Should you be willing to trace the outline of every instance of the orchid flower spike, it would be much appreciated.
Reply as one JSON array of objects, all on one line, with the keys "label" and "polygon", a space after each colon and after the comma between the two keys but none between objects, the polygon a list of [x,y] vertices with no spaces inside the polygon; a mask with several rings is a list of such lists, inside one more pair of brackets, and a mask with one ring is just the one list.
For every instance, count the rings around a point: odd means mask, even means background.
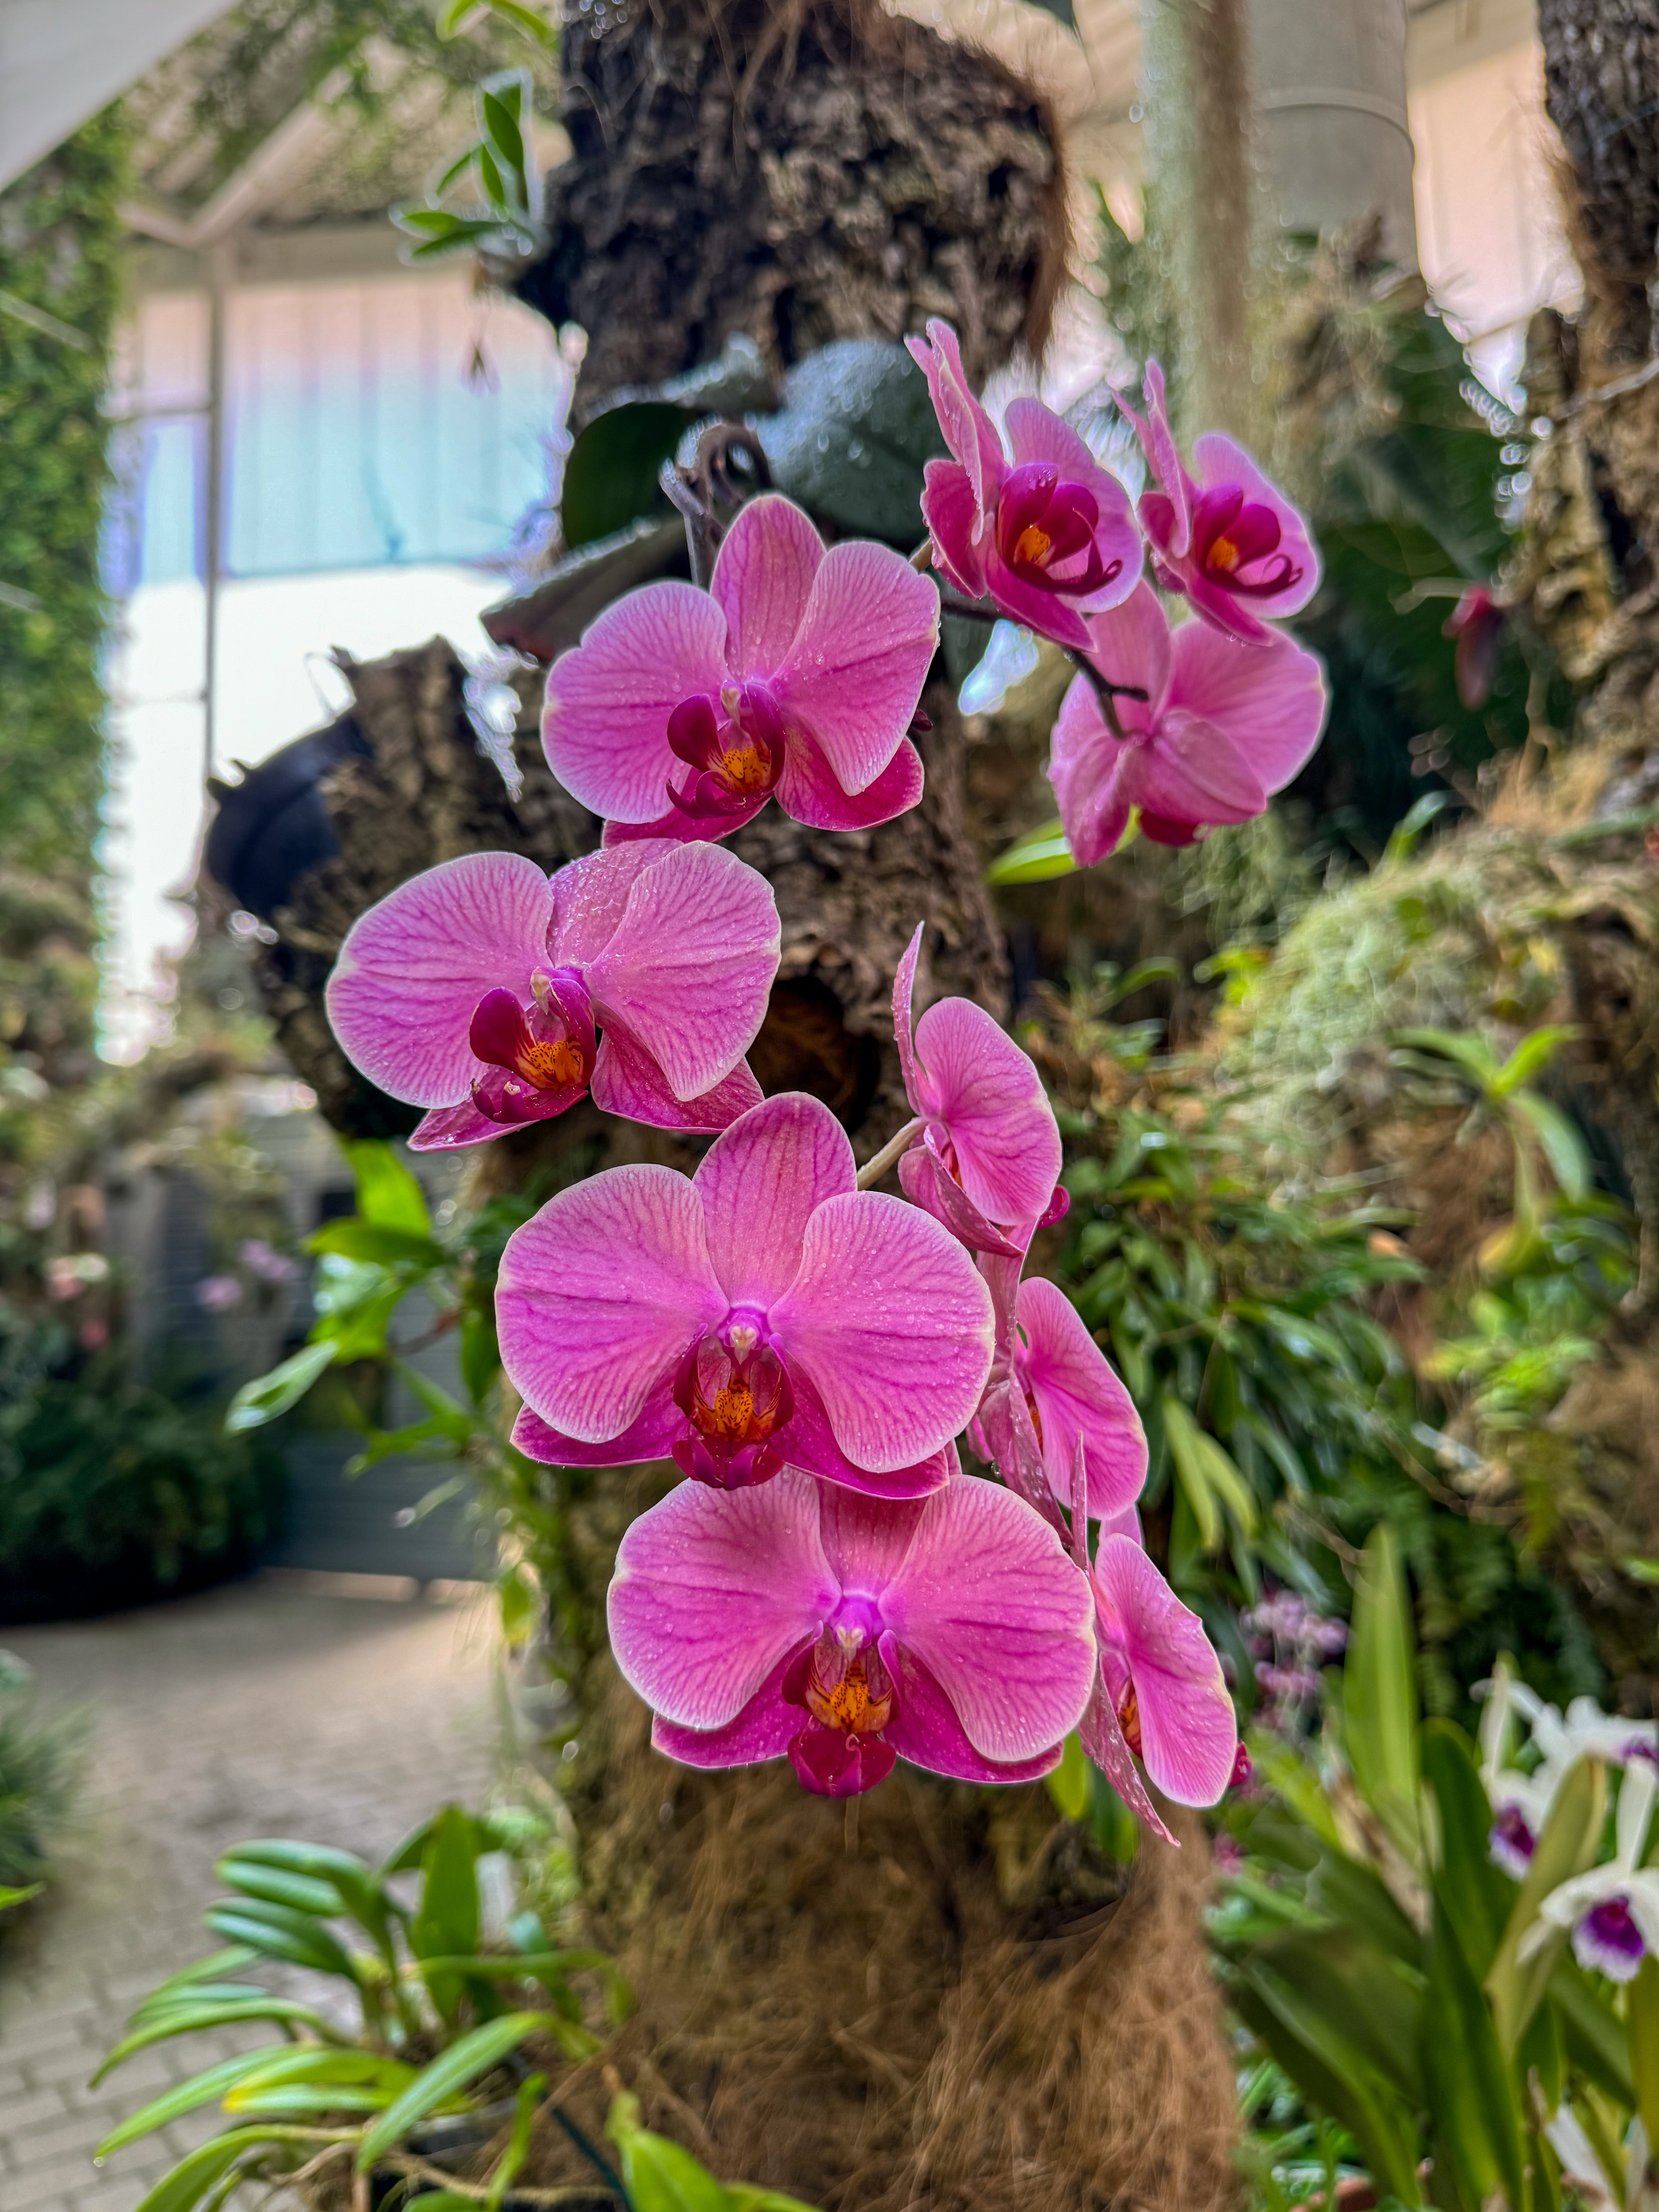
[{"label": "orchid flower spike", "polygon": [[1166,590],[1184,592],[1204,618],[1242,642],[1264,644],[1273,635],[1264,617],[1284,618],[1304,608],[1318,586],[1321,568],[1305,520],[1232,440],[1216,432],[1202,435],[1194,447],[1196,482],[1182,465],[1169,425],[1163,375],[1158,362],[1150,362],[1144,374],[1145,419],[1118,398],[1120,410],[1135,428],[1159,487],[1142,492],[1138,512],[1152,547],[1154,574]]},{"label": "orchid flower spike", "polygon": [[893,996],[894,1026],[906,1094],[919,1124],[915,1145],[900,1157],[899,1178],[908,1196],[939,1219],[969,1249],[1022,1256],[1036,1224],[1064,1214],[1067,1194],[1056,1185],[1061,1165],[1060,1139],[1053,1111],[1032,1061],[982,1007],[959,997],[936,1002],[913,1025],[912,997],[924,926],[919,925],[898,967]]},{"label": "orchid flower spike", "polygon": [[907,737],[938,642],[939,611],[936,586],[890,548],[859,540],[826,548],[808,517],[781,495],[756,497],[739,512],[721,544],[707,592],[679,580],[653,581],[610,605],[550,671],[542,731],[553,773],[581,803],[607,817],[607,845],[641,836],[717,841],[750,820],[775,796],[786,814],[816,829],[849,830],[884,823],[914,805],[922,791],[922,762]]},{"label": "orchid flower spike", "polygon": [[611,1643],[623,1674],[653,1711],[655,1747],[689,1765],[721,1768],[787,1756],[806,1789],[834,1798],[856,1795],[885,1778],[898,1756],[937,1773],[975,1782],[1018,1782],[1049,1771],[1087,1702],[1095,1671],[1088,1589],[1051,1529],[1006,1489],[960,1473],[926,1500],[884,1504],[818,1481],[791,1467],[769,1485],[722,1498],[688,1483],[634,1522],[623,1535],[608,1603]]},{"label": "orchid flower spike", "polygon": [[1016,399],[1006,412],[1013,459],[1006,459],[995,425],[968,387],[957,337],[949,325],[936,319],[928,323],[927,340],[907,339],[908,348],[923,371],[951,459],[927,462],[922,506],[939,569],[970,600],[990,596],[1002,615],[1075,650],[1087,646],[1085,614],[1119,604],[1133,590],[1141,574],[1143,549],[1128,494],[1071,427],[1036,398]]},{"label": "orchid flower spike", "polygon": [[483,851],[443,862],[401,884],[353,924],[325,989],[328,1018],[346,1058],[391,1097],[430,1109],[410,1141],[416,1151],[465,1146],[565,1111],[588,1092],[604,1110],[661,1127],[716,1132],[760,1101],[759,1087],[743,1058],[763,1022],[779,959],[780,927],[771,886],[732,854],[656,842],[580,859],[549,877],[526,856]]},{"label": "orchid flower spike", "polygon": [[783,1094],[752,1109],[716,1140],[692,1177],[649,1164],[612,1168],[559,1193],[508,1240],[501,1265],[495,1305],[503,1367],[525,1402],[513,1440],[529,1457],[559,1465],[614,1466],[669,1457],[698,1482],[732,1489],[768,1480],[786,1463],[890,1499],[927,1494],[950,1479],[949,1445],[975,1410],[988,1370],[992,1337],[991,1299],[968,1256],[940,1225],[897,1198],[858,1190],[851,1145],[826,1106],[802,1094]]},{"label": "orchid flower spike", "polygon": [[[1203,1807],[1218,1802],[1233,1778],[1238,1747],[1236,1715],[1218,1657],[1197,1615],[1179,1601],[1160,1572],[1130,1534],[1103,1532],[1091,1566],[1088,1562],[1085,1519],[1079,1514],[1072,1522],[1072,1555],[1088,1575],[1094,1603],[1098,1663],[1095,1687],[1079,1730],[1083,1747],[1138,1816],[1166,1841],[1174,1841],[1146,1790],[1133,1761],[1141,1758],[1151,1779],[1165,1796],[1179,1803]],[[1079,1464],[1073,1476],[1073,1495],[1084,1480]]]},{"label": "orchid flower spike", "polygon": [[1643,1865],[1659,1772],[1650,1757],[1632,1759],[1624,1769],[1615,1814],[1615,1850],[1612,1860],[1559,1886],[1541,1900],[1538,1918],[1522,1937],[1516,1955],[1523,1963],[1544,1947],[1553,1930],[1570,1928],[1575,1957],[1587,1971],[1598,1971],[1620,1982],[1632,1980],[1646,1954],[1659,1954],[1659,1869]]},{"label": "orchid flower spike", "polygon": [[1109,732],[1094,684],[1080,672],[1066,693],[1053,734],[1048,770],[1074,860],[1091,866],[1115,850],[1137,813],[1143,835],[1171,847],[1191,844],[1210,826],[1242,822],[1263,813],[1270,796],[1291,780],[1312,754],[1323,726],[1327,697],[1321,661],[1281,633],[1266,633],[1266,643],[1249,647],[1203,623],[1188,620],[1171,630],[1155,592],[1144,584],[1123,606],[1091,619],[1088,660],[1110,684],[1134,687],[1145,699],[1119,696],[1115,703],[1122,738]]}]

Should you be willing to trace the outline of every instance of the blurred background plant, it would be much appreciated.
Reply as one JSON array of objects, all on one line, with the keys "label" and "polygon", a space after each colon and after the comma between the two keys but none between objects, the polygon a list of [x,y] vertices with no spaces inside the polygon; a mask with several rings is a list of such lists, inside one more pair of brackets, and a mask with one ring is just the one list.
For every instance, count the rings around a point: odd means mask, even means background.
[{"label": "blurred background plant", "polygon": [[54,1857],[70,1830],[85,1758],[88,1717],[77,1711],[42,1711],[37,1705],[32,1670],[14,1654],[0,1649],[0,1915],[13,1910],[39,1895],[54,1873]]}]

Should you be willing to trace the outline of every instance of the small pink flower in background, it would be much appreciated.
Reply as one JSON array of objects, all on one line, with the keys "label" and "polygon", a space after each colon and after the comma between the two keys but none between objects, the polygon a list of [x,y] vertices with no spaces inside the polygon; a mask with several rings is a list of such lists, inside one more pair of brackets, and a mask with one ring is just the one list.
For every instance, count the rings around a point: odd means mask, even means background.
[{"label": "small pink flower in background", "polygon": [[609,606],[550,672],[542,733],[553,773],[585,805],[607,817],[606,844],[641,837],[720,839],[757,815],[773,795],[791,817],[818,829],[853,829],[886,822],[915,805],[922,789],[921,760],[907,737],[938,642],[938,590],[892,550],[860,540],[826,549],[807,516],[785,499],[769,494],[744,507],[720,546],[708,592],[674,580],[649,584]]},{"label": "small pink flower in background", "polygon": [[691,1178],[655,1165],[613,1168],[557,1194],[507,1243],[495,1304],[503,1367],[525,1401],[514,1440],[528,1455],[552,1464],[617,1466],[668,1456],[698,1482],[732,1490],[769,1480],[785,1462],[886,1498],[926,1495],[950,1479],[948,1447],[975,1410],[990,1364],[991,1299],[967,1255],[938,1223],[898,1199],[858,1189],[851,1146],[827,1107],[801,1094],[784,1094],[755,1108],[723,1133]]},{"label": "small pink flower in background", "polygon": [[791,1468],[763,1488],[723,1498],[688,1484],[632,1523],[623,1540],[608,1605],[611,1644],[624,1676],[654,1711],[656,1747],[687,1765],[718,1768],[787,1756],[804,1786],[828,1797],[854,1796],[884,1779],[896,1759],[971,1782],[1017,1782],[1048,1771],[1087,1703],[1095,1671],[1088,1589],[1053,1531],[1008,1491],[958,1473],[935,1495],[913,1503],[881,1503],[821,1483]]},{"label": "small pink flower in background", "polygon": [[924,927],[919,926],[897,969],[893,1001],[895,1030],[907,1097],[922,1127],[916,1146],[902,1155],[898,1173],[907,1195],[941,1221],[969,1248],[1021,1257],[1037,1223],[1064,1212],[1066,1193],[1056,1188],[1062,1153],[1056,1122],[1034,1064],[984,1009],[960,997],[935,1002],[913,1027],[910,1004]]},{"label": "small pink flower in background", "polygon": [[588,1091],[604,1110],[662,1127],[714,1132],[758,1102],[760,1091],[743,1057],[763,1022],[779,957],[779,926],[771,887],[730,853],[654,842],[577,860],[549,878],[526,857],[495,852],[466,854],[413,877],[361,917],[349,933],[325,993],[331,1024],[348,1059],[392,1097],[430,1109],[410,1142],[416,1151],[473,1144],[566,1110]]},{"label": "small pink flower in background", "polygon": [[279,1252],[265,1238],[251,1238],[244,1241],[239,1249],[239,1262],[260,1280],[275,1285],[294,1282],[299,1273],[299,1264],[291,1255]]},{"label": "small pink flower in background", "polygon": [[1264,643],[1272,636],[1264,617],[1284,618],[1304,608],[1318,586],[1321,568],[1305,520],[1297,508],[1267,479],[1244,449],[1220,433],[1205,434],[1193,447],[1196,480],[1183,467],[1169,426],[1161,368],[1152,361],[1144,374],[1145,420],[1118,399],[1121,410],[1136,430],[1160,488],[1143,492],[1138,511],[1152,548],[1154,571],[1165,589],[1183,592],[1206,619],[1243,642]]},{"label": "small pink flower in background", "polygon": [[947,324],[935,319],[927,325],[927,339],[905,342],[925,375],[952,459],[927,462],[922,505],[940,572],[969,599],[988,597],[1012,620],[1068,647],[1085,647],[1085,613],[1120,603],[1133,590],[1140,574],[1144,552],[1127,491],[1095,458],[1078,433],[1036,398],[1017,399],[1006,411],[1012,460],[1006,459],[995,425],[967,386],[956,334]]},{"label": "small pink flower in background", "polygon": [[1443,628],[1443,635],[1455,641],[1455,682],[1460,701],[1466,708],[1478,711],[1488,700],[1497,672],[1508,615],[1486,586],[1474,585],[1465,591]]},{"label": "small pink flower in background", "polygon": [[195,1285],[194,1293],[197,1303],[208,1311],[222,1312],[233,1310],[241,1302],[243,1292],[241,1283],[235,1275],[222,1273],[202,1278]]},{"label": "small pink flower in background", "polygon": [[1091,866],[1115,850],[1138,808],[1142,834],[1168,846],[1193,843],[1206,827],[1248,820],[1265,811],[1269,796],[1291,781],[1312,754],[1324,722],[1326,693],[1320,659],[1280,633],[1267,633],[1266,643],[1247,647],[1203,622],[1188,621],[1171,630],[1154,592],[1144,584],[1122,607],[1091,617],[1089,659],[1109,683],[1146,692],[1146,699],[1116,698],[1121,740],[1108,729],[1093,684],[1079,673],[1066,695],[1053,734],[1048,772],[1075,860]]},{"label": "small pink flower in background", "polygon": [[83,1322],[76,1331],[76,1340],[82,1348],[89,1352],[95,1352],[106,1347],[110,1340],[111,1331],[107,1321],[95,1315]]}]

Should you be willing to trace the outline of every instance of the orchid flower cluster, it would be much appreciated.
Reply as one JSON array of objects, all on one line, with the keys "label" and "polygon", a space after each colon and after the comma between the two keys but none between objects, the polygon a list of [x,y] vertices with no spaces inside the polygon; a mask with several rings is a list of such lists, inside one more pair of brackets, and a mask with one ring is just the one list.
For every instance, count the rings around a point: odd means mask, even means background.
[{"label": "orchid flower cluster", "polygon": [[[1215,1650],[1144,1551],[1136,1507],[1148,1466],[1141,1423],[1121,1383],[1063,1293],[1024,1269],[1034,1234],[1065,1211],[1060,1133],[1033,1064],[980,1006],[949,998],[914,1016],[921,924],[894,978],[894,1032],[910,1117],[861,1171],[833,1114],[798,1092],[763,1099],[747,1062],[781,960],[772,888],[719,842],[770,801],[817,830],[866,828],[904,812],[921,793],[920,695],[939,643],[940,593],[927,568],[872,543],[825,544],[801,510],[769,493],[744,505],[723,538],[707,586],[657,581],[615,602],[549,672],[543,739],[554,774],[606,821],[601,850],[547,875],[528,858],[496,852],[457,857],[401,885],[352,927],[327,988],[331,1022],[352,1063],[392,1097],[424,1109],[415,1149],[463,1147],[562,1114],[580,1101],[655,1127],[714,1137],[696,1170],[619,1164],[559,1192],[507,1242],[495,1295],[502,1369],[520,1401],[513,1442],[534,1461],[582,1468],[669,1462],[684,1479],[625,1532],[609,1598],[611,1644],[669,1756],[705,1768],[787,1758],[809,1790],[848,1798],[879,1784],[898,1759],[969,1782],[1012,1783],[1052,1770],[1072,1732],[1143,1820],[1167,1836],[1141,1773],[1177,1802],[1213,1803],[1234,1774],[1237,1723]],[[963,383],[954,336],[938,324],[917,352],[955,459],[927,471],[931,565],[951,582],[1088,658],[1056,734],[1056,787],[1105,851],[1139,806],[1147,832],[1176,842],[1259,808],[1313,744],[1322,702],[1317,664],[1258,618],[1303,605],[1317,571],[1301,520],[1226,441],[1201,442],[1195,483],[1175,456],[1153,369],[1143,433],[1163,486],[1139,509],[1064,423],[1033,400],[1010,409],[1012,463]],[[1142,574],[1146,533],[1158,577],[1202,618],[1172,634]],[[1139,709],[1110,734],[1115,696]],[[997,1478],[964,1471],[961,1441]],[[875,1188],[895,1168],[902,1197]]]},{"label": "orchid flower cluster", "polygon": [[[1481,1773],[1494,1814],[1488,1852],[1494,1863],[1517,1882],[1526,1878],[1537,1843],[1562,1784],[1581,1759],[1592,1758],[1620,1770],[1612,1858],[1560,1884],[1540,1900],[1538,1919],[1521,1941],[1522,1960],[1542,1948],[1553,1929],[1568,1929],[1578,1963],[1621,1983],[1633,1979],[1645,1955],[1659,1955],[1659,1869],[1645,1864],[1659,1772],[1659,1726],[1607,1714],[1588,1696],[1574,1698],[1563,1716],[1502,1666],[1486,1686],[1480,1731]],[[1517,1721],[1525,1723],[1534,1762],[1525,1766],[1510,1763],[1511,1731]]]}]

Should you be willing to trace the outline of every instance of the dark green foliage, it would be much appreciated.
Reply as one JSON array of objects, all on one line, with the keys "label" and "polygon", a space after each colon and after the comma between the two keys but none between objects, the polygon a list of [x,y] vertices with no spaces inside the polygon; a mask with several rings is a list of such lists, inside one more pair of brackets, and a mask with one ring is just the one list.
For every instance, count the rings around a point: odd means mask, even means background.
[{"label": "dark green foliage", "polygon": [[84,1717],[77,1712],[43,1716],[35,1708],[29,1671],[9,1654],[0,1650],[0,1891],[34,1884],[50,1873],[50,1851],[71,1809],[86,1731]]},{"label": "dark green foliage", "polygon": [[0,1308],[0,1609],[16,1614],[82,1610],[146,1596],[226,1571],[246,1560],[269,1530],[278,1472],[276,1455],[262,1441],[224,1437],[220,1409],[205,1399],[131,1379],[118,1351],[85,1357],[58,1323],[29,1324],[11,1309]]},{"label": "dark green foliage", "polygon": [[118,112],[106,111],[0,196],[0,291],[79,335],[80,345],[0,309],[0,582],[38,599],[38,608],[0,603],[0,764],[7,794],[0,836],[0,865],[55,878],[85,894],[102,780],[104,697],[99,674],[109,608],[99,576],[99,535],[108,474],[106,423],[100,410],[120,289],[118,201],[125,186],[127,133]]}]

